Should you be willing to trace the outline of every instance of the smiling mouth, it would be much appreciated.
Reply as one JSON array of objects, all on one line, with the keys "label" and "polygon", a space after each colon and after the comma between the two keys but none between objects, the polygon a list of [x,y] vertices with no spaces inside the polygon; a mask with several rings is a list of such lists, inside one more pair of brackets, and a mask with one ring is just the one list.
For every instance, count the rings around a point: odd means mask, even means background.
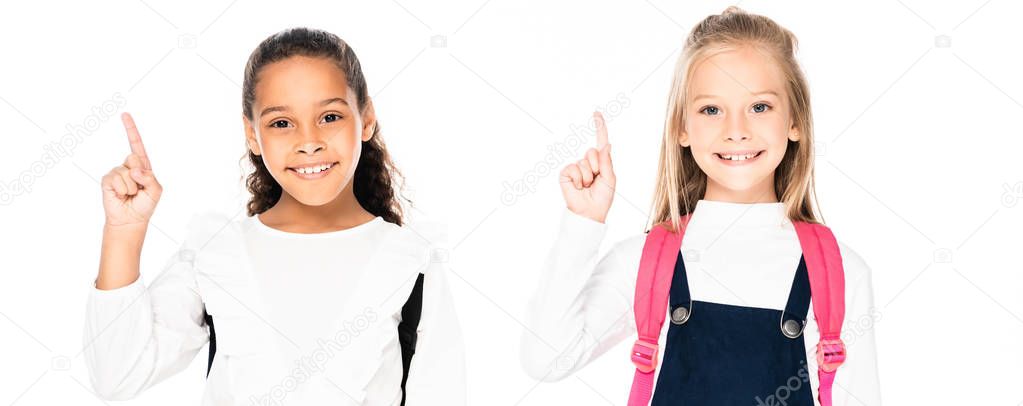
[{"label": "smiling mouth", "polygon": [[713,153],[716,157],[722,160],[732,162],[740,162],[755,159],[762,155],[765,150],[761,150],[759,151],[748,151],[732,153]]},{"label": "smiling mouth", "polygon": [[332,168],[338,164],[338,161],[327,162],[310,165],[306,165],[299,167],[287,167],[286,170],[295,174],[302,178],[309,179],[315,179],[326,175]]}]

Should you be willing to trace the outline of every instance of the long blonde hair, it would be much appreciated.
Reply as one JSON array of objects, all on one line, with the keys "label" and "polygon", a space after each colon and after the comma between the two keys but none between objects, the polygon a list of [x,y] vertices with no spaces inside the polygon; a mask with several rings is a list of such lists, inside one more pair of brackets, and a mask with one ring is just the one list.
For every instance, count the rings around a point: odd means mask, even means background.
[{"label": "long blonde hair", "polygon": [[672,230],[678,230],[680,217],[691,213],[697,201],[703,198],[707,188],[707,176],[698,166],[690,150],[679,145],[678,137],[684,130],[687,117],[686,104],[691,76],[697,63],[710,54],[733,47],[750,46],[771,56],[785,76],[787,95],[794,123],[800,134],[800,141],[789,141],[785,155],[775,171],[774,182],[775,193],[786,206],[789,219],[793,221],[821,222],[815,206],[813,165],[814,143],[811,109],[807,82],[795,57],[797,39],[792,33],[765,16],[750,14],[735,6],[730,6],[719,15],[708,16],[691,30],[676,65],[668,103],[650,221],[647,230],[658,224],[670,220]]}]

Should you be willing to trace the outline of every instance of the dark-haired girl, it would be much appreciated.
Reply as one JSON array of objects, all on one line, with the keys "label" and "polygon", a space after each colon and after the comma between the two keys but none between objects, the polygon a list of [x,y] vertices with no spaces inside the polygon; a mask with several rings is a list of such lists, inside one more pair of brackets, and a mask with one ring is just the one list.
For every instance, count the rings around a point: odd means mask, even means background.
[{"label": "dark-haired girl", "polygon": [[209,342],[204,405],[283,404],[380,405],[464,405],[464,360],[461,335],[441,263],[434,260],[432,243],[408,227],[399,199],[401,175],[387,153],[359,61],[349,45],[331,33],[297,27],[265,39],[251,55],[245,68],[242,106],[248,160],[254,168],[245,182],[251,194],[246,216],[234,217],[213,213],[193,216],[182,248],[169,259],[162,273],[147,285],[139,275],[139,256],[149,222],[162,192],[131,116],[122,116],[132,151],[122,165],[113,168],[102,180],[103,202],[106,217],[99,273],[88,299],[84,353],[92,384],[99,395],[107,399],[129,399],[185,368]]}]

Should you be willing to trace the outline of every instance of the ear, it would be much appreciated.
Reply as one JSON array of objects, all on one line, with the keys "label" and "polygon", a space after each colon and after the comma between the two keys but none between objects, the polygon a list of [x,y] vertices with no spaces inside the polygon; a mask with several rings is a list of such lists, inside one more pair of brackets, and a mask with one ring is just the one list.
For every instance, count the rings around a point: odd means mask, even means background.
[{"label": "ear", "polygon": [[377,127],[377,123],[372,98],[367,98],[366,106],[361,114],[363,123],[362,134],[361,138],[363,142],[369,141],[372,137]]},{"label": "ear", "polygon": [[790,127],[789,133],[788,135],[788,139],[794,142],[796,142],[800,140],[801,136],[800,132],[797,126],[793,123]]},{"label": "ear", "polygon": [[248,147],[252,153],[258,156],[261,155],[261,151],[256,132],[254,126],[250,120],[243,115],[243,126],[244,124],[246,142]]},{"label": "ear", "polygon": [[682,147],[689,147],[690,144],[688,136],[688,133],[684,128],[681,133],[677,138],[678,144]]}]

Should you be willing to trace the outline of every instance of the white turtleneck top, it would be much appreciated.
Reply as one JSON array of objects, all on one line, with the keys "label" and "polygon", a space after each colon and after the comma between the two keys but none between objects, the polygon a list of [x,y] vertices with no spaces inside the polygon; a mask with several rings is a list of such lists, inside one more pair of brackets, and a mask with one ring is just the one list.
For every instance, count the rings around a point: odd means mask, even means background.
[{"label": "white turtleneck top", "polygon": [[[544,264],[539,285],[529,303],[525,331],[522,338],[522,363],[528,374],[538,380],[555,381],[567,377],[624,340],[635,338],[636,330],[632,306],[637,272],[646,235],[642,233],[618,242],[602,255],[597,253],[607,230],[607,225],[576,214],[565,208],[562,216],[558,237]],[[784,202],[748,204],[698,200],[683,238],[682,249],[692,300],[750,307],[784,310],[802,251],[794,227],[787,218]],[[839,241],[846,281],[846,318],[843,336],[849,356],[837,374],[833,392],[834,406],[880,404],[873,325],[876,320],[869,268],[855,252]],[[816,371],[815,349],[819,336],[811,305],[804,333],[810,371]],[[818,384],[816,372],[809,375],[816,400]],[[612,356],[629,357],[627,352],[611,352]],[[659,342],[664,345],[667,330],[665,326]]]}]

